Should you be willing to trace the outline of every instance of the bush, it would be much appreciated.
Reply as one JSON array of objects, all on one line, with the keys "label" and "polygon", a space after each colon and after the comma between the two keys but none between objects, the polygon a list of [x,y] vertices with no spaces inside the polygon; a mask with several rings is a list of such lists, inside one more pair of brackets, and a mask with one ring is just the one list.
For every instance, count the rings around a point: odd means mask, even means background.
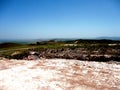
[{"label": "bush", "polygon": [[19,53],[21,54],[15,54],[17,55],[10,56],[10,58],[17,59],[23,59],[23,58],[28,56],[29,55],[28,51],[24,51],[24,52]]}]

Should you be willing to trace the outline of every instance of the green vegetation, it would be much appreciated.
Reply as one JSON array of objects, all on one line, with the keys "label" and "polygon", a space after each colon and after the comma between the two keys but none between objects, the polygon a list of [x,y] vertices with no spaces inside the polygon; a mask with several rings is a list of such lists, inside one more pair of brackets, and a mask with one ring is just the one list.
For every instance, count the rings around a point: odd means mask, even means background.
[{"label": "green vegetation", "polygon": [[[46,57],[64,58],[64,57],[68,58],[83,59],[83,57],[85,55],[87,56],[84,59],[92,60],[96,60],[96,57],[92,57],[91,59],[91,55],[95,55],[94,56],[98,55],[99,56],[100,54],[99,60],[105,60],[104,55],[112,55],[113,58],[118,57],[120,56],[120,41],[104,40],[86,40],[78,39],[80,40],[59,41],[53,40],[47,41],[37,42],[34,44],[24,44],[10,43],[6,43],[0,44],[0,57],[10,58],[21,59],[24,57],[27,57],[29,55],[29,51],[32,51],[39,52],[39,54],[45,52],[45,55],[42,55]],[[61,54],[64,56],[60,56]],[[117,58],[118,60],[119,62],[119,58]],[[59,53],[60,55],[58,55]]]}]

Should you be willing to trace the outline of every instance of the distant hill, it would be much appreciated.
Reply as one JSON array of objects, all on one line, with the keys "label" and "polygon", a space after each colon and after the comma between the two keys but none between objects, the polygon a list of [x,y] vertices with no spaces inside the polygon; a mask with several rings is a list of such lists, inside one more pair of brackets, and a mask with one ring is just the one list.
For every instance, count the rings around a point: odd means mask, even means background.
[{"label": "distant hill", "polygon": [[95,39],[103,39],[114,40],[120,40],[120,37],[99,37]]},{"label": "distant hill", "polygon": [[13,43],[26,44],[33,43],[37,41],[38,40],[33,40],[35,39],[31,40],[0,40],[0,44],[5,43],[9,43],[9,42]]},{"label": "distant hill", "polygon": [[10,40],[0,39],[0,44],[5,43],[9,43],[9,42],[23,44],[27,44],[39,42],[52,40],[57,41],[68,41],[81,40],[79,41],[84,40],[82,41],[86,40],[84,41],[89,40],[87,41],[92,40],[116,40],[120,41],[120,37],[99,37],[95,38],[86,38],[88,39],[84,38],[60,38],[46,39],[31,39],[17,40]]},{"label": "distant hill", "polygon": [[46,41],[50,39],[26,39],[22,40],[24,39],[20,40],[22,39],[14,40],[10,40],[6,39],[8,40],[4,39],[0,39],[0,44],[3,43],[7,43],[11,42],[14,43],[25,44],[36,43],[38,41]]}]

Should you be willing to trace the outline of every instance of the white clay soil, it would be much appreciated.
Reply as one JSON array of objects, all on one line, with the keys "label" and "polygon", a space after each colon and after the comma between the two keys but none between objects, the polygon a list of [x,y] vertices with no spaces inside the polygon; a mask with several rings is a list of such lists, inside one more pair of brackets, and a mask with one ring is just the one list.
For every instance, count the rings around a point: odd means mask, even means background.
[{"label": "white clay soil", "polygon": [[110,64],[103,62],[92,62],[76,60],[56,59],[47,59],[43,60],[34,60],[30,61],[24,60],[0,60],[0,90],[120,90],[120,64],[110,63]]}]

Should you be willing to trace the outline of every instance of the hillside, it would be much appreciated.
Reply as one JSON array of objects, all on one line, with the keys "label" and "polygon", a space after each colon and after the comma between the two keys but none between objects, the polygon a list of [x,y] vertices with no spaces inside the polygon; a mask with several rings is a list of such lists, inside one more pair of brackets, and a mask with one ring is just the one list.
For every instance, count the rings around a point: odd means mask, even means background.
[{"label": "hillside", "polygon": [[104,40],[82,39],[72,40],[62,41],[58,41],[56,38],[55,40],[43,41],[38,42],[29,44],[24,44],[10,43],[6,43],[0,44],[0,57],[3,57],[11,59],[25,59],[27,60],[45,58],[49,59],[50,58],[55,58],[72,59],[82,60],[93,61],[105,61],[103,62],[110,61],[120,61],[120,41],[108,40],[102,39]]}]

